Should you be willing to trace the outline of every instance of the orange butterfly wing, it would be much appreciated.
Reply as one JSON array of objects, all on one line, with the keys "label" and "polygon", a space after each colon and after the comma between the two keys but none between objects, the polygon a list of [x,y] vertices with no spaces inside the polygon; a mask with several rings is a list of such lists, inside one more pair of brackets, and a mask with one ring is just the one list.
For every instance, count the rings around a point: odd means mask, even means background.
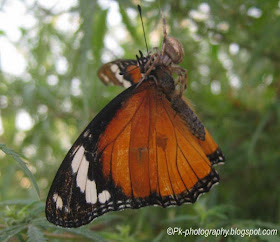
[{"label": "orange butterfly wing", "polygon": [[[112,177],[115,185],[121,189],[127,197],[129,202],[133,199],[142,206],[146,203],[143,199],[150,200],[149,204],[157,204],[165,206],[187,202],[194,202],[199,194],[208,190],[214,183],[218,181],[218,176],[211,167],[211,164],[204,151],[199,141],[189,130],[181,118],[175,112],[172,108],[170,103],[162,92],[158,91],[154,83],[147,82],[142,84],[131,98],[116,114],[100,138],[98,146],[98,150],[102,155],[103,170],[104,176],[108,178]],[[124,200],[124,205],[130,205]]]},{"label": "orange butterfly wing", "polygon": [[83,132],[70,149],[62,163],[56,175],[48,195],[46,205],[46,217],[52,223],[65,227],[78,227],[109,211],[127,208],[137,208],[150,205],[160,205],[164,207],[195,201],[200,194],[208,191],[219,180],[219,176],[212,167],[212,163],[220,157],[217,153],[218,147],[206,130],[205,140],[201,140],[194,136],[180,115],[174,111],[172,104],[167,98],[166,94],[157,86],[153,79],[149,79],[137,87],[137,84],[127,89],[110,102],[93,120]]}]

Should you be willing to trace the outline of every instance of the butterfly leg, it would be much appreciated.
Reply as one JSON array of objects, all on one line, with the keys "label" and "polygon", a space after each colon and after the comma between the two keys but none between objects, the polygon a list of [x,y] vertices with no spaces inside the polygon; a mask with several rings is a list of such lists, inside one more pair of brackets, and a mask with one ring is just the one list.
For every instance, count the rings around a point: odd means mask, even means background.
[{"label": "butterfly leg", "polygon": [[141,79],[138,83],[137,88],[143,81],[150,73],[155,67],[155,65],[159,63],[160,61],[160,56],[159,51],[157,48],[157,53],[152,54],[149,60],[145,65],[145,73],[142,74],[142,78]]},{"label": "butterfly leg", "polygon": [[156,59],[157,59],[159,55],[158,50],[157,51],[157,52],[152,54],[149,59],[147,63],[146,63],[144,68],[145,70],[144,76],[145,75],[152,65],[153,68],[154,66],[154,61],[156,61]]},{"label": "butterfly leg", "polygon": [[150,66],[144,74],[145,77],[149,75],[151,71],[156,67],[154,66],[160,62],[160,54],[159,56],[156,52],[155,54],[155,58],[156,57]]}]

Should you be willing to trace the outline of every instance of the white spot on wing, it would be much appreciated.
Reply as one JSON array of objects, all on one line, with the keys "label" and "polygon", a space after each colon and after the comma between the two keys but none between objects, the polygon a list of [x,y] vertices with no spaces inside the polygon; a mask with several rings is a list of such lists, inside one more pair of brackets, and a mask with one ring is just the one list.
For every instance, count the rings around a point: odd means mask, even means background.
[{"label": "white spot on wing", "polygon": [[113,64],[113,66],[112,64],[110,68],[113,73],[119,72],[119,69],[117,65],[115,64]]},{"label": "white spot on wing", "polygon": [[81,192],[85,192],[87,178],[89,163],[86,159],[85,155],[83,155],[81,163],[78,171],[76,180],[78,188],[79,187],[81,191]]},{"label": "white spot on wing", "polygon": [[110,197],[110,193],[106,190],[102,191],[100,194],[99,192],[98,198],[99,202],[104,204],[105,202],[109,200],[111,196]]},{"label": "white spot on wing", "polygon": [[75,174],[77,172],[81,163],[82,159],[84,155],[84,152],[85,150],[83,146],[81,146],[74,156],[71,164],[72,168],[72,170]]},{"label": "white spot on wing", "polygon": [[100,74],[102,78],[103,78],[106,83],[109,83],[110,82],[109,78],[104,74],[102,73]]},{"label": "white spot on wing", "polygon": [[61,197],[59,195],[56,202],[56,208],[60,209],[61,210],[63,206],[63,202]]},{"label": "white spot on wing", "polygon": [[73,152],[73,154],[76,154],[77,150],[81,147],[80,146],[76,146]]},{"label": "white spot on wing", "polygon": [[56,208],[61,210],[63,206],[63,202],[61,197],[56,193],[55,192],[53,196],[53,200],[54,200],[56,204]]},{"label": "white spot on wing", "polygon": [[93,181],[87,180],[86,185],[86,193],[85,191],[86,198],[86,202],[88,203],[95,204],[97,201],[97,192],[96,185],[95,181]]},{"label": "white spot on wing", "polygon": [[58,197],[58,194],[56,193],[54,193],[53,198],[53,199],[55,203]]},{"label": "white spot on wing", "polygon": [[126,89],[127,88],[131,86],[131,83],[129,81],[123,80],[123,85]]},{"label": "white spot on wing", "polygon": [[123,83],[124,82],[124,78],[123,75],[117,74],[116,73],[116,77],[120,83]]},{"label": "white spot on wing", "polygon": [[90,129],[87,129],[83,135],[83,137],[87,137],[90,132]]}]

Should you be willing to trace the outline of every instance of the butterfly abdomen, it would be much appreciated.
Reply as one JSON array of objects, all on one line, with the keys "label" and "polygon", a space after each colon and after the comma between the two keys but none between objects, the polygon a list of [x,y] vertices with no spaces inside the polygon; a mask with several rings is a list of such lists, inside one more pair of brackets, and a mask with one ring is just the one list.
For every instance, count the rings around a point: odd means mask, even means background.
[{"label": "butterfly abdomen", "polygon": [[187,124],[193,135],[194,135],[201,140],[205,141],[205,131],[204,126],[202,123],[193,111],[183,100],[179,95],[174,95],[172,101],[171,99],[172,105],[172,106],[178,113]]},{"label": "butterfly abdomen", "polygon": [[154,75],[156,79],[156,82],[160,87],[166,96],[169,101],[170,101],[173,108],[181,117],[186,123],[188,126],[193,135],[202,140],[205,140],[205,132],[204,127],[202,123],[197,116],[193,111],[185,102],[180,95],[176,92],[175,87],[175,85],[173,77],[168,73],[168,69],[163,67],[162,68],[158,68],[150,75]]}]

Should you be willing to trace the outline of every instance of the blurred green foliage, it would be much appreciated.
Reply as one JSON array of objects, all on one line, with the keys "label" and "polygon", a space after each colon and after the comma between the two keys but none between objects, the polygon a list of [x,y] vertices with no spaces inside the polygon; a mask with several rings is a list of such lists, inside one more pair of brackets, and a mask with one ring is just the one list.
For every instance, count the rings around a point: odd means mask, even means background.
[{"label": "blurred green foliage", "polygon": [[[64,11],[45,7],[36,2],[20,1],[37,21],[31,28],[20,28],[21,38],[11,43],[24,55],[27,66],[22,76],[0,72],[0,116],[2,123],[0,154],[0,241],[12,238],[16,241],[75,240],[79,239],[136,241],[141,240],[168,241],[184,241],[184,236],[168,236],[166,232],[167,227],[196,228],[278,228],[278,236],[255,236],[207,237],[208,241],[240,241],[279,241],[280,225],[280,187],[278,183],[280,166],[280,51],[280,4],[278,0],[262,1],[224,1],[220,0],[204,1],[141,1],[148,43],[159,47],[162,36],[162,25],[159,4],[166,17],[169,34],[178,38],[185,48],[185,58],[181,66],[188,69],[189,85],[185,94],[193,103],[197,112],[226,155],[226,165],[218,167],[221,179],[220,184],[198,200],[195,204],[165,209],[154,207],[109,213],[97,219],[90,224],[78,229],[62,229],[47,222],[44,216],[44,202],[55,173],[71,144],[92,118],[112,99],[123,90],[118,87],[105,87],[98,79],[96,73],[102,63],[119,58],[133,58],[139,49],[145,50],[144,40],[135,2],[131,1],[94,1],[84,0]],[[20,131],[15,125],[19,112],[25,110],[32,119],[32,128]],[[71,19],[77,26],[71,30],[58,28],[58,23],[64,15]],[[204,241],[204,236],[191,236],[192,241]],[[0,11],[4,11],[9,1],[0,2]],[[38,202],[36,187],[32,183],[38,184],[41,198]],[[117,21],[120,15],[121,23],[111,25],[109,19]],[[0,29],[0,38],[7,38],[5,31]]]}]

